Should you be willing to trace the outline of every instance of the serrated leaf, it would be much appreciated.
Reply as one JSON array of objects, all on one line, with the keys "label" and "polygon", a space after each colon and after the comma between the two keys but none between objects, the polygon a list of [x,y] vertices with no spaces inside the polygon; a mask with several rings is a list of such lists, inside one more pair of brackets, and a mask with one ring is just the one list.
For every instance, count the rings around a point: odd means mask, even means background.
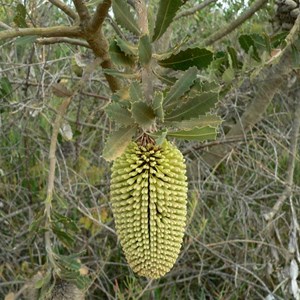
[{"label": "serrated leaf", "polygon": [[19,3],[18,3],[15,10],[15,15],[13,19],[14,22],[18,27],[23,28],[24,28],[28,27],[26,23],[26,8],[23,4]]},{"label": "serrated leaf", "polygon": [[177,122],[170,122],[172,123],[170,124],[179,129],[188,130],[190,130],[196,127],[200,128],[208,126],[213,127],[217,127],[222,123],[222,119],[219,116],[215,115],[201,115],[203,116],[199,116],[199,118],[195,118],[187,120],[185,120]]},{"label": "serrated leaf", "polygon": [[133,118],[139,126],[140,126],[145,129],[148,129],[153,123],[155,119],[155,114],[152,108],[144,102],[139,101],[141,102],[133,102],[131,110]]},{"label": "serrated leaf", "polygon": [[228,45],[227,49],[228,55],[229,53],[231,63],[231,67],[236,69],[240,68],[242,63],[238,60],[237,54],[236,50],[232,47],[229,47]]},{"label": "serrated leaf", "polygon": [[33,44],[36,40],[39,37],[34,35],[35,36],[28,36],[18,37],[15,41],[15,46],[23,46],[29,44]]},{"label": "serrated leaf", "polygon": [[188,99],[186,103],[174,110],[169,114],[165,116],[165,120],[170,121],[178,121],[185,120],[193,118],[196,118],[201,115],[205,115],[206,113],[210,111],[210,109],[214,107],[217,102],[219,97],[219,93],[217,92],[206,92],[208,93],[203,93],[196,96],[192,98]]},{"label": "serrated leaf", "polygon": [[251,55],[256,61],[260,61],[260,59],[259,55],[257,51],[257,48],[253,39],[250,35],[244,34],[239,37],[239,41],[240,45],[244,51],[248,54],[251,50],[252,48],[252,52]]},{"label": "serrated leaf", "polygon": [[276,48],[280,46],[284,41],[285,43],[285,40],[287,36],[289,33],[289,31],[283,31],[285,32],[281,32],[272,36],[271,39],[271,46],[272,48]]},{"label": "serrated leaf", "polygon": [[177,78],[175,77],[171,77],[160,73],[155,71],[154,69],[153,72],[158,79],[163,83],[167,84],[168,85],[174,85],[177,80]]},{"label": "serrated leaf", "polygon": [[153,101],[153,107],[155,114],[161,122],[164,122],[164,118],[163,101],[163,94],[160,92],[156,92]]},{"label": "serrated leaf", "polygon": [[127,73],[123,72],[113,69],[103,69],[103,71],[104,73],[112,76],[117,78],[128,79],[135,79],[139,78],[139,74],[135,73]]},{"label": "serrated leaf", "polygon": [[138,35],[140,31],[132,13],[131,12],[127,3],[127,1],[123,0],[113,0],[112,5],[113,10],[115,18],[118,24],[124,28],[132,32],[133,34]]},{"label": "serrated leaf", "polygon": [[173,107],[179,99],[181,97],[188,91],[194,82],[197,76],[197,68],[195,67],[191,67],[193,68],[188,69],[180,78],[171,88],[166,97],[164,100],[163,107],[168,108]]},{"label": "serrated leaf", "polygon": [[121,128],[111,133],[104,147],[103,153],[103,157],[108,161],[112,161],[118,157],[123,153],[130,142],[132,138],[135,133],[136,129],[135,127],[127,127],[125,128]]},{"label": "serrated leaf", "polygon": [[149,64],[150,61],[152,56],[152,52],[150,40],[148,35],[145,35],[141,37],[139,41],[139,49],[138,47],[139,53],[139,60],[142,65],[146,65]]},{"label": "serrated leaf", "polygon": [[133,66],[134,64],[134,59],[130,56],[125,55],[125,54],[118,45],[116,41],[113,41],[110,45],[109,50],[110,56],[114,64],[118,65],[127,66]]},{"label": "serrated leaf", "polygon": [[126,108],[122,107],[120,103],[111,103],[105,108],[105,112],[106,112],[108,116],[111,120],[119,123],[126,126],[131,125],[135,122],[134,121],[132,118],[131,114]]},{"label": "serrated leaf", "polygon": [[190,48],[173,55],[166,59],[157,61],[159,62],[157,63],[163,67],[168,68],[170,68],[176,70],[186,70],[191,67],[195,66],[199,69],[202,69],[207,68],[212,61],[213,59],[213,53],[210,51],[204,48]]},{"label": "serrated leaf", "polygon": [[270,40],[268,35],[264,34],[252,33],[254,34],[250,34],[250,35],[254,42],[257,48],[268,52],[269,54],[271,51],[271,47]]},{"label": "serrated leaf", "polygon": [[187,1],[185,0],[161,0],[159,4],[159,6],[155,24],[154,34],[152,40],[153,41],[154,41],[160,38],[167,29],[168,28],[180,7]]},{"label": "serrated leaf", "polygon": [[74,239],[67,231],[63,230],[60,228],[55,224],[52,225],[52,230],[53,232],[56,236],[61,242],[65,246],[68,248],[71,248],[73,245],[75,241]]},{"label": "serrated leaf", "polygon": [[133,56],[137,56],[138,54],[138,47],[136,45],[132,44],[129,42],[119,37],[116,37],[116,42],[119,47],[126,55]]},{"label": "serrated leaf", "polygon": [[217,131],[215,127],[205,126],[207,127],[197,128],[197,127],[190,130],[168,131],[167,136],[168,136],[181,139],[190,140],[204,141],[214,139],[216,138]]},{"label": "serrated leaf", "polygon": [[143,95],[143,91],[140,83],[136,81],[133,81],[130,86],[129,89],[129,94],[131,103],[132,102],[137,102],[142,101],[144,97]]}]

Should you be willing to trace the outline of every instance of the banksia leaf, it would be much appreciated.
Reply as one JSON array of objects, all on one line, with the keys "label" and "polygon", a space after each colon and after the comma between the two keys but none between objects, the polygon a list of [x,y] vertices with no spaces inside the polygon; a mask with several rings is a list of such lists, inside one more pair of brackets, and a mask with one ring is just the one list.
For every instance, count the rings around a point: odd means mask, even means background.
[{"label": "banksia leaf", "polygon": [[143,128],[146,129],[150,128],[153,123],[155,119],[155,114],[153,110],[150,106],[143,102],[134,102],[131,109],[132,115],[137,124]]},{"label": "banksia leaf", "polygon": [[131,12],[127,3],[127,1],[121,0],[113,0],[112,5],[113,10],[114,14],[116,20],[119,25],[137,35],[139,35],[139,29],[137,24],[132,13]]},{"label": "banksia leaf", "polygon": [[139,49],[138,47],[139,53],[139,60],[142,65],[148,65],[150,61],[152,56],[152,52],[150,40],[148,35],[145,35],[141,37],[139,43]]},{"label": "banksia leaf", "polygon": [[150,278],[158,278],[170,271],[178,256],[183,238],[186,219],[187,186],[186,169],[183,156],[179,150],[166,140],[161,146],[150,144],[143,146],[134,142],[130,143],[123,155],[116,159],[112,167],[111,190],[111,199],[117,232],[120,238],[120,242],[130,267],[138,274]]}]

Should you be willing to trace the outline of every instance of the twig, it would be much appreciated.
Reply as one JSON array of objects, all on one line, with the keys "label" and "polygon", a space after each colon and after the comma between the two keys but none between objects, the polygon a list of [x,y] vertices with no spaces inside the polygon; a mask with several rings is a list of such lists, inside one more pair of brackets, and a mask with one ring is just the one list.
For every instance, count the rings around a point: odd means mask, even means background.
[{"label": "twig", "polygon": [[65,37],[53,37],[49,38],[42,38],[37,40],[37,44],[38,43],[42,45],[47,45],[59,43],[67,43],[73,45],[79,46],[87,48],[90,48],[89,44],[85,41],[84,40],[76,39]]},{"label": "twig", "polygon": [[104,0],[102,3],[98,4],[96,11],[89,23],[88,28],[90,31],[94,33],[97,32],[102,25],[108,13],[108,11],[111,6],[111,0]]},{"label": "twig", "polygon": [[293,183],[294,172],[297,156],[298,137],[300,125],[300,90],[299,90],[296,97],[297,102],[295,111],[294,116],[294,120],[292,129],[291,133],[291,137],[289,153],[287,170],[285,184],[285,188],[282,194],[278,199],[271,211],[265,214],[264,215],[265,220],[269,222],[273,220],[274,216],[278,213],[284,202],[291,196]]},{"label": "twig", "polygon": [[185,17],[193,14],[201,10],[210,4],[219,1],[217,0],[206,0],[201,3],[196,5],[191,8],[181,12],[173,19],[176,20],[177,20],[183,17]]},{"label": "twig", "polygon": [[76,21],[78,18],[77,14],[67,5],[63,2],[59,0],[49,0],[50,4],[51,3],[57,7],[70,17],[72,19]]},{"label": "twig", "polygon": [[222,28],[210,36],[201,43],[205,46],[211,45],[212,44],[224,37],[242,24],[248,19],[265,4],[269,1],[267,0],[256,0],[250,7],[248,10],[241,14],[241,15],[226,26]]},{"label": "twig", "polygon": [[13,29],[8,25],[6,24],[1,21],[0,22],[0,27],[4,28],[5,29]]},{"label": "twig", "polygon": [[77,12],[80,18],[82,24],[84,24],[90,19],[90,15],[86,6],[82,0],[73,0],[73,2],[75,6]]},{"label": "twig", "polygon": [[73,37],[77,38],[82,36],[81,28],[78,26],[52,26],[54,27],[44,28],[22,28],[0,31],[0,40],[9,39],[21,36],[30,36],[51,37]]},{"label": "twig", "polygon": [[[255,79],[253,83],[256,93],[254,99],[246,109],[239,122],[233,126],[227,134],[225,138],[230,138],[243,135],[253,127],[258,122],[262,119],[263,115],[274,96],[284,81],[284,76],[292,71],[292,46],[295,40],[297,39],[300,32],[300,16],[298,16],[294,26],[287,38],[287,45],[276,62],[272,65],[272,61],[264,67]],[[211,147],[210,151],[204,154],[202,158],[205,160],[208,165],[213,166],[218,164],[233,148],[232,146],[223,144]]]},{"label": "twig", "polygon": [[64,100],[58,109],[58,113],[55,120],[53,127],[50,145],[49,154],[49,171],[47,183],[47,191],[45,203],[45,214],[46,218],[45,225],[46,230],[45,235],[45,246],[48,257],[52,267],[56,268],[56,265],[54,255],[51,244],[51,232],[52,234],[51,225],[51,214],[52,202],[54,190],[55,173],[56,165],[56,157],[57,139],[60,127],[63,120],[65,114],[72,100],[80,90],[83,86],[88,77],[94,69],[97,64],[93,62],[86,67],[86,72],[79,83],[76,89],[70,97],[64,99]]}]

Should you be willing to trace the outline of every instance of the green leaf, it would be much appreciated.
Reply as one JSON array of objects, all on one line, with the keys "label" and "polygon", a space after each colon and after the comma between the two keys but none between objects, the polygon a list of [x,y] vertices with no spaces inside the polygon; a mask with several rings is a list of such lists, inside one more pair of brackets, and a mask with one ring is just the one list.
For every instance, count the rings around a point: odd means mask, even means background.
[{"label": "green leaf", "polygon": [[214,139],[216,138],[217,131],[215,127],[205,126],[207,127],[203,127],[199,128],[197,127],[190,130],[168,131],[167,136],[168,136],[181,139],[202,141]]},{"label": "green leaf", "polygon": [[187,0],[161,0],[159,4],[158,12],[157,14],[155,26],[154,33],[152,40],[153,41],[154,41],[160,38],[167,29],[171,23],[176,14],[179,9],[186,1]]},{"label": "green leaf", "polygon": [[130,86],[129,88],[130,100],[132,102],[137,102],[142,101],[144,97],[141,85],[139,82],[135,81],[133,81]]},{"label": "green leaf", "polygon": [[12,86],[8,78],[6,77],[2,77],[0,80],[0,97],[3,98],[9,96],[12,92]]},{"label": "green leaf", "polygon": [[24,28],[28,27],[26,23],[26,8],[23,4],[19,3],[18,3],[15,10],[15,15],[13,19],[14,22],[18,27],[23,28]]},{"label": "green leaf", "polygon": [[271,48],[270,39],[268,35],[267,34],[263,34],[253,33],[254,34],[250,34],[250,35],[254,42],[256,47],[261,50],[266,51],[269,53],[271,52]]},{"label": "green leaf", "polygon": [[241,63],[238,59],[236,50],[232,47],[229,47],[228,45],[227,49],[228,55],[229,53],[231,63],[231,67],[237,69],[241,67]]},{"label": "green leaf", "polygon": [[126,0],[113,0],[112,6],[115,18],[118,24],[124,28],[132,32],[134,34],[138,36],[140,31],[132,13],[131,12]]},{"label": "green leaf", "polygon": [[219,93],[217,92],[207,92],[198,95],[192,98],[188,99],[188,101],[181,106],[174,110],[169,114],[165,116],[165,120],[168,121],[178,121],[190,119],[199,117],[201,115],[205,115],[208,111],[209,113],[210,109],[214,107],[217,102],[219,97]]},{"label": "green leaf", "polygon": [[145,103],[140,101],[141,102],[133,102],[131,110],[133,118],[139,126],[140,126],[145,129],[148,129],[153,123],[155,119],[155,114],[152,108]]},{"label": "green leaf", "polygon": [[136,73],[127,73],[123,72],[113,69],[103,69],[103,71],[104,73],[112,76],[117,78],[128,79],[136,79],[140,76]]},{"label": "green leaf", "polygon": [[139,43],[139,60],[142,65],[148,65],[150,61],[152,56],[152,52],[150,40],[148,35],[145,35],[141,37]]},{"label": "green leaf", "polygon": [[285,32],[281,32],[272,36],[271,39],[271,47],[274,48],[280,47],[281,44],[284,43],[287,36],[289,32],[290,31],[283,31]]},{"label": "green leaf", "polygon": [[200,118],[195,118],[187,120],[185,120],[177,122],[172,122],[171,125],[174,126],[179,129],[190,130],[196,127],[200,128],[209,126],[212,127],[217,127],[222,123],[222,119],[219,116],[215,115],[202,115],[198,117]]},{"label": "green leaf", "polygon": [[188,69],[181,77],[171,88],[166,97],[164,100],[163,106],[167,108],[173,107],[178,102],[179,98],[183,96],[190,88],[194,82],[197,76],[197,68],[195,67],[191,67],[193,68]]},{"label": "green leaf", "polygon": [[166,59],[158,61],[158,64],[162,66],[162,67],[169,68],[176,70],[186,70],[191,67],[195,65],[198,69],[202,69],[207,68],[212,61],[213,59],[213,53],[210,51],[204,48],[190,48],[173,55]]},{"label": "green leaf", "polygon": [[111,161],[122,155],[128,145],[131,141],[132,138],[136,131],[136,127],[124,127],[126,128],[121,128],[111,133],[104,147],[103,153],[103,157],[108,161]]},{"label": "green leaf", "polygon": [[127,56],[121,49],[118,45],[116,41],[113,41],[110,45],[109,50],[110,56],[114,64],[124,66],[133,66],[135,62],[134,63],[134,59],[130,56]]},{"label": "green leaf", "polygon": [[165,129],[161,131],[160,131],[159,135],[155,137],[155,141],[157,145],[162,145],[167,136],[168,132],[168,131],[169,130]]},{"label": "green leaf", "polygon": [[222,75],[222,79],[224,82],[229,84],[233,81],[235,77],[235,73],[233,69],[231,68],[227,68]]},{"label": "green leaf", "polygon": [[110,103],[105,109],[105,111],[110,119],[113,121],[120,123],[120,124],[128,126],[129,125],[133,125],[134,121],[132,118],[131,114],[126,108],[122,107],[120,103]]},{"label": "green leaf", "polygon": [[164,118],[163,101],[163,94],[160,92],[156,92],[153,101],[153,107],[155,114],[161,122],[164,122]]},{"label": "green leaf", "polygon": [[57,224],[53,224],[52,226],[52,230],[56,236],[61,242],[65,247],[70,248],[72,247],[75,241],[73,237],[65,230],[60,228]]},{"label": "green leaf", "polygon": [[21,46],[29,44],[33,44],[36,40],[39,37],[35,35],[32,36],[28,36],[18,37],[15,41],[15,45],[17,46]]},{"label": "green leaf", "polygon": [[248,54],[252,48],[252,50],[251,57],[255,59],[256,61],[260,61],[260,58],[258,53],[257,48],[253,39],[250,35],[244,34],[239,37],[239,42],[243,50]]},{"label": "green leaf", "polygon": [[52,274],[51,270],[48,269],[45,275],[40,279],[35,282],[34,287],[35,289],[39,289],[43,287],[44,285],[48,285],[50,282],[52,275]]},{"label": "green leaf", "polygon": [[132,56],[136,56],[138,53],[138,47],[136,45],[132,44],[129,42],[120,38],[121,37],[116,37],[116,40],[117,44],[122,51],[127,55]]}]

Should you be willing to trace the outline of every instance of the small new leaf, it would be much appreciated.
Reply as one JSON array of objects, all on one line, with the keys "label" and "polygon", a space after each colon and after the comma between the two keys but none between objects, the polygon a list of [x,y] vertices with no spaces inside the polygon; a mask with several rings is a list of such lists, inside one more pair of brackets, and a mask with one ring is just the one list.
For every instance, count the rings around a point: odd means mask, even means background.
[{"label": "small new leaf", "polygon": [[215,127],[205,126],[207,127],[203,127],[199,128],[197,127],[190,130],[168,131],[167,136],[168,136],[181,139],[202,141],[211,140],[216,138],[217,131]]},{"label": "small new leaf", "polygon": [[202,69],[207,68],[212,61],[213,59],[213,53],[210,51],[204,48],[190,48],[173,55],[166,59],[157,61],[159,62],[157,63],[163,67],[168,68],[170,68],[176,70],[186,70],[191,67],[195,65],[198,69]]},{"label": "small new leaf", "polygon": [[112,6],[115,18],[118,24],[124,28],[130,31],[135,35],[139,35],[139,29],[134,17],[131,12],[127,3],[127,1],[123,0],[113,0]]},{"label": "small new leaf", "polygon": [[131,114],[126,108],[122,107],[120,103],[111,103],[105,108],[105,112],[106,112],[108,116],[111,120],[119,123],[126,126],[131,125],[133,125],[134,121],[132,118]]},{"label": "small new leaf", "polygon": [[165,120],[170,121],[176,121],[187,120],[193,118],[197,118],[201,115],[204,115],[210,111],[210,109],[214,107],[217,102],[219,97],[219,93],[217,92],[204,92],[192,98],[188,99],[188,101],[181,106],[174,110],[169,114],[165,116]]},{"label": "small new leaf", "polygon": [[152,40],[153,41],[154,41],[160,38],[167,29],[168,28],[180,7],[187,1],[185,0],[161,0],[159,4],[159,6],[155,25],[154,34]]},{"label": "small new leaf", "polygon": [[131,110],[133,118],[139,126],[140,126],[145,129],[148,129],[153,123],[155,119],[155,114],[152,108],[145,103],[143,102],[135,102],[132,104],[132,108]]},{"label": "small new leaf", "polygon": [[153,107],[155,114],[161,122],[164,122],[164,118],[163,101],[163,94],[160,92],[156,92],[153,101]]},{"label": "small new leaf", "polygon": [[133,127],[124,127],[126,128],[121,128],[111,133],[104,147],[103,153],[103,157],[108,161],[111,161],[122,155],[126,148],[130,142],[137,128]]},{"label": "small new leaf", "polygon": [[182,97],[190,88],[194,82],[197,76],[197,68],[195,67],[191,67],[193,68],[188,69],[181,77],[171,88],[166,97],[164,100],[163,107],[168,108],[172,107],[176,104],[180,97]]},{"label": "small new leaf", "polygon": [[149,64],[150,61],[152,56],[152,52],[150,40],[148,35],[145,35],[141,37],[139,43],[139,49],[138,47],[139,53],[139,60],[142,65],[146,65]]}]

